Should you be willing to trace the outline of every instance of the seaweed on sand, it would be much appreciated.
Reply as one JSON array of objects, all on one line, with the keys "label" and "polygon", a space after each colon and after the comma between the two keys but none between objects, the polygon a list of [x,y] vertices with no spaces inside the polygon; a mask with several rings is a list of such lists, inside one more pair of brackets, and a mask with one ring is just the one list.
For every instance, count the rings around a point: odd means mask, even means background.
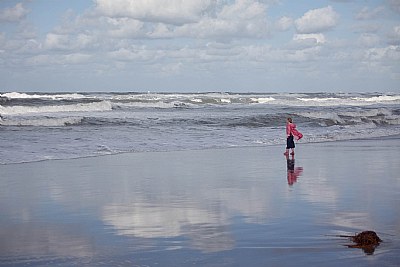
[{"label": "seaweed on sand", "polygon": [[371,231],[364,231],[362,232],[357,234],[353,236],[343,235],[339,235],[339,237],[345,237],[349,238],[356,244],[348,245],[346,245],[350,248],[361,248],[366,254],[371,255],[374,253],[375,249],[382,241],[376,233],[377,232]]}]

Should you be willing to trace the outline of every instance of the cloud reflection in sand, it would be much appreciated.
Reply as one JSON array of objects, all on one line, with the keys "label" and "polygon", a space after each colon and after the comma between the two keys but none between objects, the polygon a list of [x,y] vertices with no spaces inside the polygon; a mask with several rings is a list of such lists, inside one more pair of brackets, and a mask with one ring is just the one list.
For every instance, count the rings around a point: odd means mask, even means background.
[{"label": "cloud reflection in sand", "polygon": [[234,246],[234,241],[227,229],[228,227],[227,218],[219,218],[217,215],[205,210],[189,208],[190,207],[170,207],[161,205],[157,206],[151,206],[145,203],[137,203],[130,206],[104,206],[103,219],[105,223],[115,229],[117,234],[145,238],[170,238],[182,236],[188,237],[191,241],[193,248],[208,252],[212,252],[232,249]]}]

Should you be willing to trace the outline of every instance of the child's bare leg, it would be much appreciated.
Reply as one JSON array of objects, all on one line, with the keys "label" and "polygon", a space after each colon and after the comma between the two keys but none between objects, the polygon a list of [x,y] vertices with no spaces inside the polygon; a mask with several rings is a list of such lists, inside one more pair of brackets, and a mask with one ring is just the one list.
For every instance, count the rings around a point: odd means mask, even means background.
[{"label": "child's bare leg", "polygon": [[291,154],[294,155],[295,154],[294,149],[293,147],[291,150]]},{"label": "child's bare leg", "polygon": [[283,154],[285,155],[289,155],[289,149],[286,149],[285,153]]}]

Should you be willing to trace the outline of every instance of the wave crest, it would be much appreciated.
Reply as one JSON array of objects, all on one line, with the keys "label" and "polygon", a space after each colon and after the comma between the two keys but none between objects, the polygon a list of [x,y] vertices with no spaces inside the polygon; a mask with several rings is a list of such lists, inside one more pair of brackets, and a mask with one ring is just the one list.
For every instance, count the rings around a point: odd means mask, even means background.
[{"label": "wave crest", "polygon": [[100,101],[102,102],[82,103],[71,105],[62,105],[40,106],[0,106],[0,114],[5,115],[17,115],[37,113],[48,113],[71,112],[89,112],[104,111],[108,111],[112,110],[112,106],[111,102],[107,101]]},{"label": "wave crest", "polygon": [[86,98],[86,96],[81,94],[76,93],[58,94],[31,94],[15,92],[12,92],[8,93],[0,94],[0,98],[3,97],[3,98],[12,99],[49,99],[54,100],[77,99],[81,99]]}]

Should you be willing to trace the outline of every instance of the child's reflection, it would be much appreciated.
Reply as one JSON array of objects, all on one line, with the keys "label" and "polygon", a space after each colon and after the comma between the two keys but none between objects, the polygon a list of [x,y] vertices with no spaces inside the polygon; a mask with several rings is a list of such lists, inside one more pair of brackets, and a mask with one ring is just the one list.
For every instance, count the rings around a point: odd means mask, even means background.
[{"label": "child's reflection", "polygon": [[303,170],[303,168],[301,167],[295,167],[295,162],[294,155],[291,156],[291,159],[289,155],[286,155],[287,163],[287,180],[289,185],[293,185],[296,181],[297,183],[297,178],[302,174]]}]

